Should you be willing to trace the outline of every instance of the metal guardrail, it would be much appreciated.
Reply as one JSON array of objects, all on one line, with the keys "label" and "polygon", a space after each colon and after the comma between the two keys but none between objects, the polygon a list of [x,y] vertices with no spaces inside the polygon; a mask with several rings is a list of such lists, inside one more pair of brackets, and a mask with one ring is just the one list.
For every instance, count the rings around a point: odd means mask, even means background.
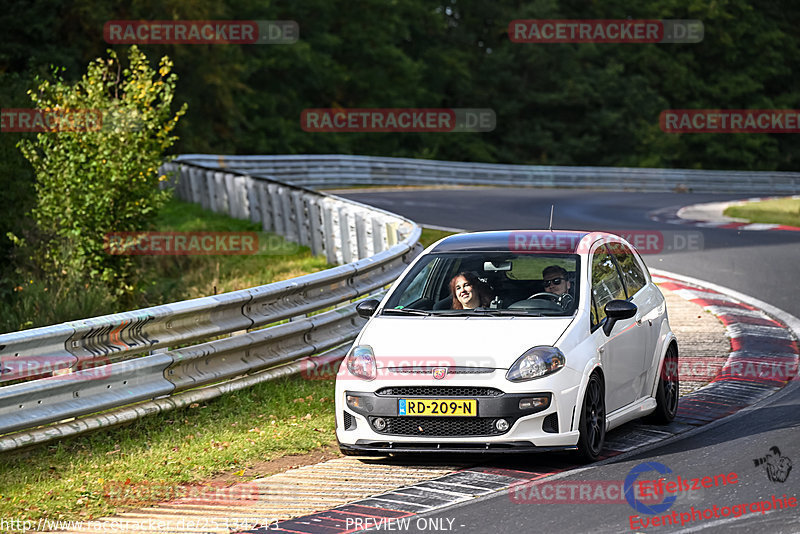
[{"label": "metal guardrail", "polygon": [[0,335],[0,451],[60,438],[134,419],[143,415],[183,405],[186,399],[206,399],[234,390],[340,358],[365,321],[356,316],[352,300],[379,290],[393,282],[419,251],[420,228],[409,220],[375,208],[273,180],[189,164],[168,164],[164,170],[176,173],[176,193],[180,198],[200,203],[215,211],[262,223],[263,228],[311,247],[315,254],[324,254],[330,263],[345,263],[332,269],[273,284],[208,297],[7,334]]},{"label": "metal guardrail", "polygon": [[219,169],[235,169],[256,176],[267,176],[296,185],[315,188],[366,185],[491,185],[581,188],[600,188],[622,190],[655,191],[728,192],[800,194],[800,173],[609,167],[552,166],[470,163],[383,157],[338,155],[227,156],[191,154],[180,156],[179,161],[213,166]]}]

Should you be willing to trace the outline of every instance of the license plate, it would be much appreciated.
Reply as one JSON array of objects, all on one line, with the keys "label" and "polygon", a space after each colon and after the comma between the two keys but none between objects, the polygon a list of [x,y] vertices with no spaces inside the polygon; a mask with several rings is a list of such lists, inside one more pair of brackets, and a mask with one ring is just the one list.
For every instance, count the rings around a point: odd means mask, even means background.
[{"label": "license plate", "polygon": [[446,416],[477,417],[477,400],[471,399],[399,399],[398,410],[398,416]]}]

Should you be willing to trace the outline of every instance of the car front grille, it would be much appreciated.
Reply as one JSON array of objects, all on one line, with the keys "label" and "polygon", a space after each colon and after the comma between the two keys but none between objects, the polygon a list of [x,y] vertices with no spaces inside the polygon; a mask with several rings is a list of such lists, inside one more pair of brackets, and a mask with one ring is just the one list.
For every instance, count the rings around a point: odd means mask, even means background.
[{"label": "car front grille", "polygon": [[383,396],[402,396],[425,397],[498,397],[504,394],[501,390],[495,388],[470,386],[395,386],[382,388],[376,391],[376,395]]},{"label": "car front grille", "polygon": [[400,436],[437,437],[482,436],[491,436],[505,434],[495,427],[496,418],[440,417],[384,417],[387,426],[380,433]]}]

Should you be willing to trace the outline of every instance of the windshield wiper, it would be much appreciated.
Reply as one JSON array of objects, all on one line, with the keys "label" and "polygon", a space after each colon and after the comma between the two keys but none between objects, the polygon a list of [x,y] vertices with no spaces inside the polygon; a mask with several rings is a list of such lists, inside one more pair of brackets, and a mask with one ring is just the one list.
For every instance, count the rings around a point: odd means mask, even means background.
[{"label": "windshield wiper", "polygon": [[521,309],[474,309],[473,312],[477,314],[492,316],[534,316],[539,317],[543,314],[534,311]]},{"label": "windshield wiper", "polygon": [[441,315],[452,316],[473,316],[477,315],[486,316],[523,316],[540,317],[543,315],[537,312],[521,309],[471,309],[458,310],[454,312],[444,313]]},{"label": "windshield wiper", "polygon": [[382,314],[405,315],[414,315],[429,316],[433,314],[427,311],[410,308],[387,308],[383,310]]}]

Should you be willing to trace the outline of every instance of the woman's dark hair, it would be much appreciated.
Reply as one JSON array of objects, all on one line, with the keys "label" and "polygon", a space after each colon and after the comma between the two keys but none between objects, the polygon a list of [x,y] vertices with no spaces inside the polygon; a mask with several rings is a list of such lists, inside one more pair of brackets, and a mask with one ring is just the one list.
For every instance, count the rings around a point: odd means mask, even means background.
[{"label": "woman's dark hair", "polygon": [[479,306],[484,307],[489,306],[492,300],[491,289],[487,284],[479,279],[474,272],[463,272],[457,273],[451,280],[449,286],[452,296],[452,300],[451,309],[464,309],[461,303],[457,298],[455,289],[456,281],[459,277],[463,277],[472,287],[478,296],[479,302]]}]

